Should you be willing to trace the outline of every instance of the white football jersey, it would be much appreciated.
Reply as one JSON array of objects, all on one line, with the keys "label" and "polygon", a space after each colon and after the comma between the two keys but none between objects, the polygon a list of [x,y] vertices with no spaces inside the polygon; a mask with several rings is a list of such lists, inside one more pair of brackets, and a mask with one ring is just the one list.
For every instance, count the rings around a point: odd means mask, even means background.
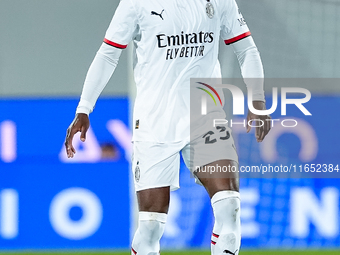
[{"label": "white football jersey", "polygon": [[137,96],[135,101],[133,121],[133,141],[175,142],[190,138],[190,78],[221,78],[220,66],[218,60],[219,43],[220,37],[229,45],[250,35],[249,30],[234,0],[122,0],[117,9],[105,36],[104,42],[118,48],[126,48],[128,43],[133,40],[136,47],[136,61],[134,69],[134,73],[137,90]]}]

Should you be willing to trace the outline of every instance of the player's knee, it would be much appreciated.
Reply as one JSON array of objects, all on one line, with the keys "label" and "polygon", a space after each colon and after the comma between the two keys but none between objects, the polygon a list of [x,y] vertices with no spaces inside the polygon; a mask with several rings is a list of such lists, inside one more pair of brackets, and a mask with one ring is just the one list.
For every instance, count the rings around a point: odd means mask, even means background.
[{"label": "player's knee", "polygon": [[132,249],[136,251],[139,254],[145,254],[149,255],[158,254],[160,247],[159,242],[164,232],[167,214],[163,213],[145,212],[139,212],[139,225],[132,244]]},{"label": "player's knee", "polygon": [[154,220],[151,220],[147,221],[141,221],[140,224],[140,231],[144,236],[144,241],[145,243],[150,245],[151,246],[156,243],[158,243],[164,233],[165,223]]},{"label": "player's knee", "polygon": [[228,227],[229,229],[235,227],[240,224],[240,197],[238,192],[232,191],[220,191],[215,194],[212,198],[211,202],[214,210],[214,214],[216,223],[222,224],[224,226]]}]

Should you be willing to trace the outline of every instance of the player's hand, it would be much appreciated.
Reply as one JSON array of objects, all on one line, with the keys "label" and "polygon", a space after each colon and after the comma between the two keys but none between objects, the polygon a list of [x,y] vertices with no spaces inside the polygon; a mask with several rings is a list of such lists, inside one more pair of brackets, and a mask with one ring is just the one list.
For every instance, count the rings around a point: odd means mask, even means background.
[{"label": "player's hand", "polygon": [[80,140],[85,143],[86,137],[86,133],[90,125],[90,122],[87,114],[80,113],[75,116],[75,117],[73,121],[67,130],[67,133],[65,141],[65,146],[68,159],[69,158],[73,158],[73,157],[76,152],[74,148],[72,143],[74,135],[78,132],[81,132]]},{"label": "player's hand", "polygon": [[[267,135],[271,128],[271,121],[266,121],[271,119],[270,115],[257,115],[248,110],[247,122],[247,133],[249,133],[252,127],[248,125],[248,123],[252,125],[256,126],[255,136],[257,140],[257,142],[262,142],[266,135]],[[260,101],[253,101],[253,105],[255,109],[260,110],[266,110],[266,107],[264,102]],[[265,123],[261,127],[261,121],[257,121],[253,124],[254,121],[249,122],[251,120],[255,120],[256,119],[261,120]]]}]

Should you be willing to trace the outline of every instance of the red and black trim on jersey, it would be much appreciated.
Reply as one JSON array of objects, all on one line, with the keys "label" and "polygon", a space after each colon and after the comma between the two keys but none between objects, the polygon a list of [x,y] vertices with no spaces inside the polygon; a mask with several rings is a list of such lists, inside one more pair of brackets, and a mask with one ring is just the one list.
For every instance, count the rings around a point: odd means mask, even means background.
[{"label": "red and black trim on jersey", "polygon": [[[214,238],[218,239],[219,237],[219,235],[214,233],[212,233],[212,239]],[[214,245],[216,245],[217,240],[214,241],[214,240],[211,240],[211,244]]]},{"label": "red and black trim on jersey", "polygon": [[137,251],[136,251],[131,247],[132,252],[136,255],[137,253]]},{"label": "red and black trim on jersey", "polygon": [[214,233],[212,233],[212,236],[218,238],[220,236]]},{"label": "red and black trim on jersey", "polygon": [[241,40],[251,35],[251,32],[249,31],[233,38],[226,40],[225,39],[225,44],[228,45],[229,45],[236,42]]},{"label": "red and black trim on jersey", "polygon": [[105,38],[104,39],[103,41],[105,41],[103,42],[111,46],[121,49],[124,49],[128,46],[126,45],[122,45],[111,41]]}]

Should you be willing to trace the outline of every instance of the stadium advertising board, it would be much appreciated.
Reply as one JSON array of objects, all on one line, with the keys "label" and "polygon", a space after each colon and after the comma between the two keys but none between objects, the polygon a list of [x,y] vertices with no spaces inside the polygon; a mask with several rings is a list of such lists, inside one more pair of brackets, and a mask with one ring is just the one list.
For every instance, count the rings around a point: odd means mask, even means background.
[{"label": "stadium advertising board", "polygon": [[[0,249],[19,249],[128,248],[130,244],[130,230],[132,226],[130,218],[129,156],[131,152],[131,134],[128,128],[128,99],[102,99],[98,101],[95,112],[91,116],[92,127],[88,133],[86,144],[75,143],[78,152],[76,157],[70,161],[65,159],[63,144],[66,129],[73,115],[78,100],[63,100],[0,100],[0,107],[5,110],[0,112]],[[258,144],[252,135],[247,135],[243,128],[233,130],[241,166],[247,167],[264,165],[268,166],[295,165],[297,170],[310,171],[301,178],[276,178],[267,172],[261,173],[262,178],[241,178],[241,191],[242,248],[275,248],[340,247],[340,211],[339,204],[340,196],[339,179],[324,178],[311,168],[321,164],[333,165],[333,171],[339,162],[339,150],[331,144],[337,144],[340,140],[340,135],[337,131],[340,121],[334,117],[330,126],[328,116],[322,113],[327,106],[336,109],[340,107],[340,97],[314,96],[308,104],[308,110],[312,113],[312,117],[299,115],[299,109],[288,109],[290,114],[298,119],[302,127],[294,132],[287,132],[278,125],[262,144]],[[209,248],[213,219],[209,198],[202,187],[196,184],[182,162],[181,177],[181,189],[172,193],[171,203],[168,221],[162,243],[164,248],[187,248],[196,247]]]},{"label": "stadium advertising board", "polygon": [[[128,99],[102,99],[97,102],[96,111],[91,117],[92,127],[88,134],[88,140],[85,144],[74,143],[79,153],[73,160],[65,160],[63,143],[67,126],[72,119],[78,100],[55,100],[1,100],[0,125],[0,249],[43,249],[60,248],[64,249],[77,248],[125,248],[129,246],[130,230],[129,175],[128,176],[129,161],[126,157],[126,139],[130,142],[130,133],[127,127],[128,119]],[[122,136],[117,139],[117,133],[126,134],[127,138]]]}]

